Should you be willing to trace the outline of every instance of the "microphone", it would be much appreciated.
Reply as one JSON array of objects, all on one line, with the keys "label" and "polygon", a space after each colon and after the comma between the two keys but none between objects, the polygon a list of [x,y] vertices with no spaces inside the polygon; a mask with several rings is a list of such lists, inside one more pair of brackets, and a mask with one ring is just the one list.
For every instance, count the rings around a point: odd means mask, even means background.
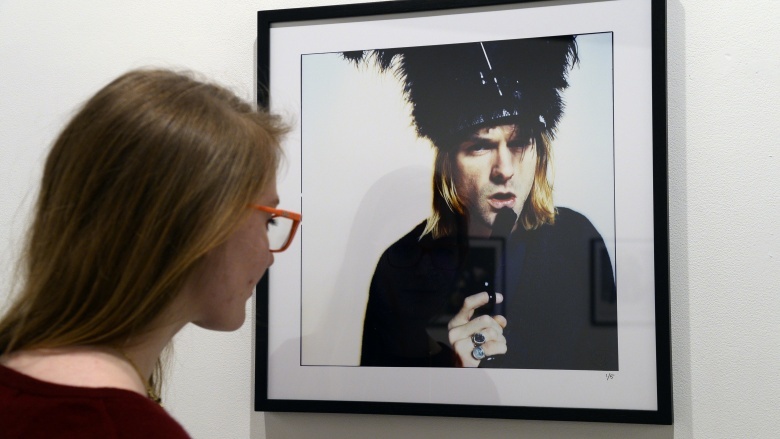
[{"label": "microphone", "polygon": [[506,239],[510,234],[517,220],[518,216],[510,207],[504,207],[498,211],[492,227],[491,238],[499,238]]},{"label": "microphone", "polygon": [[[500,239],[505,243],[512,231],[517,220],[518,216],[511,208],[505,207],[498,211],[492,227],[490,239]],[[493,314],[496,310],[496,296],[495,285],[491,285],[485,281],[484,286],[489,295],[489,303],[481,307],[489,314]],[[491,356],[485,358],[485,361],[480,364],[480,367],[487,367],[488,363],[492,363],[495,357]],[[503,271],[503,263],[499,263],[496,268]],[[499,259],[503,260],[503,255],[499,255]]]},{"label": "microphone", "polygon": [[[511,233],[517,220],[518,216],[510,207],[504,207],[498,211],[493,224],[490,237],[492,239],[500,239],[505,241]],[[491,285],[487,282],[485,282],[485,289],[489,295],[489,302],[484,307],[487,312],[492,313],[495,308],[496,302],[496,296],[495,285]],[[502,255],[500,259],[504,259]]]}]

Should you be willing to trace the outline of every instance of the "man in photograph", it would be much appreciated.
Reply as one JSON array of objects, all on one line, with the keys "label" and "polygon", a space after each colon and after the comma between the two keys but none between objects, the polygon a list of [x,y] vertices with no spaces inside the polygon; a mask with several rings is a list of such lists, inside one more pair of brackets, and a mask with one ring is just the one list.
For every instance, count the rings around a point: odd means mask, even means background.
[{"label": "man in photograph", "polygon": [[[382,70],[392,70],[402,81],[418,136],[431,140],[435,150],[432,214],[384,251],[372,277],[364,321],[360,364],[364,366],[419,367],[483,367],[584,370],[618,370],[616,290],[612,266],[602,237],[584,215],[553,204],[553,141],[564,110],[563,90],[568,87],[567,74],[579,62],[575,35],[541,38],[470,43],[344,53],[344,57],[355,62],[375,62]],[[598,313],[594,313],[595,302],[607,302],[613,305]],[[610,198],[613,194],[593,194]]]}]

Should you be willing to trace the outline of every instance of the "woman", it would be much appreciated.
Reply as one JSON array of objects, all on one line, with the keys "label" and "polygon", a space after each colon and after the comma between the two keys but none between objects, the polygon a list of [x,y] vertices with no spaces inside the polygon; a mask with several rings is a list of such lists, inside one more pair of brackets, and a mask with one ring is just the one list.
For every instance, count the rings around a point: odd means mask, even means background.
[{"label": "woman", "polygon": [[[23,281],[17,298],[0,321],[0,429],[3,437],[156,438],[187,438],[186,431],[159,406],[161,354],[176,333],[189,322],[213,330],[236,330],[245,321],[245,305],[254,287],[274,260],[272,252],[284,250],[294,235],[300,216],[275,209],[279,201],[274,180],[281,153],[279,143],[287,128],[277,117],[256,109],[223,88],[170,71],[142,70],[122,75],[91,98],[64,129],[49,154],[22,261]],[[268,230],[283,228],[278,243]]]}]

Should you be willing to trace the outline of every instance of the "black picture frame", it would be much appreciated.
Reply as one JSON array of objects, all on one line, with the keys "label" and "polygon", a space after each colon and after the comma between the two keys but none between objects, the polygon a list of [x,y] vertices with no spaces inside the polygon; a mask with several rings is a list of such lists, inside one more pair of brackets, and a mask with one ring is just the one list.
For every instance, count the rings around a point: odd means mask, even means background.
[{"label": "black picture frame", "polygon": [[[282,171],[279,187],[283,207],[302,210],[304,220],[298,240],[287,252],[277,256],[275,265],[256,287],[254,407],[256,411],[384,414],[663,424],[673,422],[671,367],[668,222],[666,80],[666,8],[664,0],[615,0],[511,1],[499,0],[417,1],[413,0],[264,11],[258,11],[257,73],[258,103],[276,112],[291,113],[294,127],[284,146],[289,168]],[[312,137],[305,129],[317,118],[304,101],[304,55],[405,46],[407,40],[395,42],[397,35],[424,31],[431,34],[429,45],[476,40],[474,36],[454,36],[448,24],[469,19],[468,31],[488,40],[506,38],[489,23],[497,14],[520,21],[537,13],[557,30],[508,31],[515,39],[568,33],[582,35],[609,33],[612,41],[612,98],[614,226],[610,239],[618,293],[621,367],[619,371],[553,371],[503,370],[498,377],[509,382],[522,381],[527,373],[545,377],[547,395],[531,404],[512,402],[487,403],[458,396],[449,401],[432,397],[436,388],[458,381],[453,369],[413,369],[375,368],[371,374],[357,365],[305,360],[305,341],[310,334],[305,315],[319,308],[306,302],[303,285],[309,285],[309,292],[327,288],[327,282],[311,287],[317,269],[330,254],[330,246],[318,245],[318,235],[327,244],[329,221],[347,220],[360,225],[359,212],[351,216],[338,205],[330,206],[333,216],[326,218],[327,204],[314,206],[302,163],[315,163],[335,176],[351,173],[351,155],[315,155],[304,140]],[[592,290],[589,317],[595,325],[612,325],[609,309],[618,305]],[[418,385],[429,386],[417,397],[406,399],[401,382],[410,378]],[[316,180],[325,192],[339,193],[339,186],[330,187],[330,177]],[[578,393],[589,393],[593,400],[572,401],[567,387]],[[604,262],[593,258],[594,279],[604,275]],[[363,311],[350,307],[343,311],[353,319]],[[593,254],[605,251],[603,242],[591,245]],[[388,377],[384,383],[368,389],[378,376]],[[404,32],[386,30],[391,23],[403,26]],[[630,309],[620,299],[633,297]],[[634,393],[642,394],[642,401],[632,399]],[[636,326],[642,335],[632,339]],[[343,258],[344,247],[333,258]],[[357,152],[360,143],[349,142]],[[637,366],[623,366],[626,361]]]}]

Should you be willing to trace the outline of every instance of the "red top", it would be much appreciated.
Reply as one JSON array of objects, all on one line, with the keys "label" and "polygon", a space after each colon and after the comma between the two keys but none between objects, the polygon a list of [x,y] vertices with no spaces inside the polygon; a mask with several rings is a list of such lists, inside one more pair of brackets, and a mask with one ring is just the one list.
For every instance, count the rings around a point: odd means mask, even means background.
[{"label": "red top", "polygon": [[46,438],[112,439],[129,438],[190,439],[189,435],[162,407],[145,397],[129,390],[110,388],[89,388],[60,385],[41,381],[0,365],[0,439],[23,438],[27,439]]}]

